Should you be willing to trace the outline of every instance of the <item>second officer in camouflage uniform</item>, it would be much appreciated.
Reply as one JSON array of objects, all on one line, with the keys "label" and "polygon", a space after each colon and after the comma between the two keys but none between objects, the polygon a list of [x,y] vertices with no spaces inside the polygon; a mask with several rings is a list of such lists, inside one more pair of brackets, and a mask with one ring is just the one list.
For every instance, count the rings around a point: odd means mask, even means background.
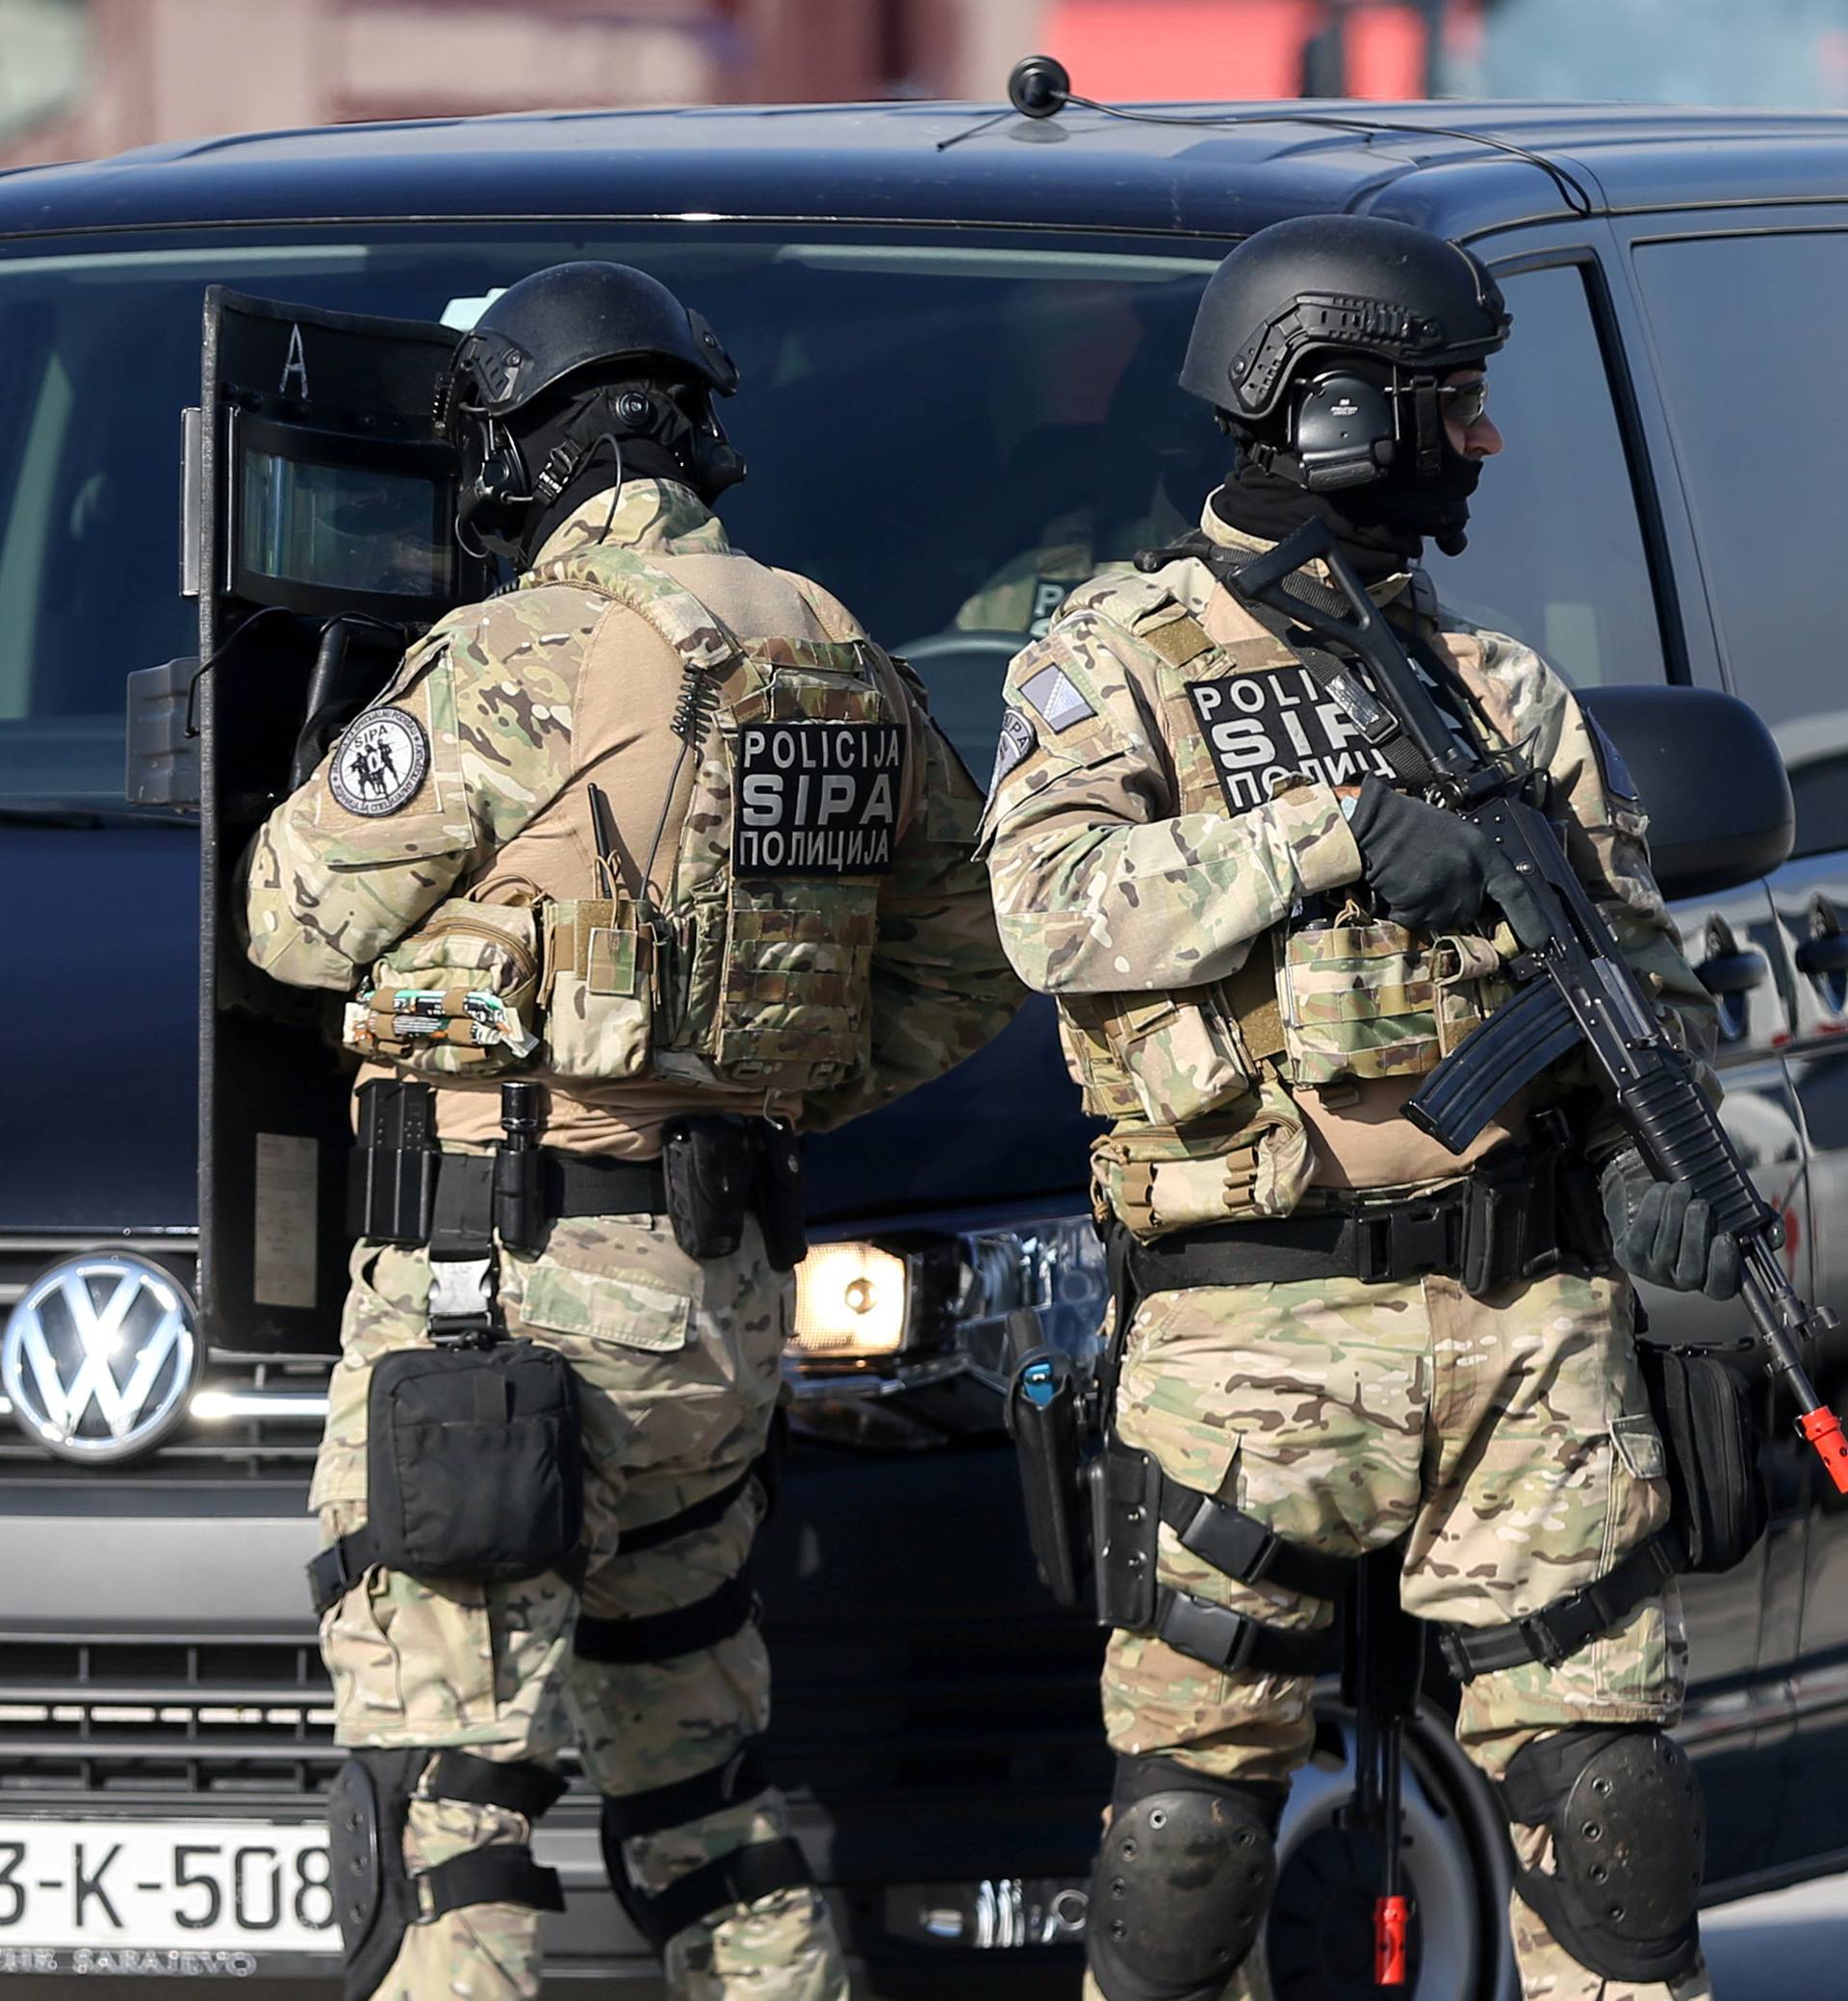
[{"label": "second officer in camouflage uniform", "polygon": [[[1457,1738],[1502,1793],[1521,1865],[1512,1929],[1527,2001],[1690,2001],[1707,1990],[1694,1922],[1700,1838],[1693,1771],[1663,1731],[1679,1714],[1685,1671],[1680,1606],[1656,1537],[1669,1517],[1664,1454],[1633,1350],[1630,1290],[1611,1265],[1589,1158],[1631,1270],[1721,1296],[1737,1285],[1735,1246],[1658,1187],[1597,1113],[1567,1128],[1571,1068],[1489,1128],[1460,1165],[1399,1114],[1411,1089],[1497,1000],[1521,886],[1475,830],[1406,794],[1274,629],[1216,577],[1319,516],[1388,615],[1424,642],[1457,728],[1519,746],[1550,777],[1575,861],[1641,974],[1691,1047],[1708,1044],[1711,1016],[1648,869],[1643,814],[1620,761],[1557,677],[1524,644],[1444,616],[1415,565],[1424,536],[1456,551],[1480,463],[1502,444],[1483,407],[1483,367],[1508,331],[1494,280],[1457,246],[1387,220],[1328,217],[1274,225],[1233,251],[1206,289],[1182,378],[1238,439],[1239,468],[1206,505],[1200,535],[1152,571],[1081,586],[1014,665],[985,834],[1003,942],[1023,979],[1058,998],[1067,1054],[1092,1112],[1114,1122],[1094,1150],[1096,1198],[1133,1280],[1114,1416],[1116,1448],[1153,1455],[1161,1500],[1123,1520],[1161,1516],[1148,1614],[1111,1638],[1102,1692],[1119,1780],[1091,1900],[1089,1991],[1118,2001],[1263,1997],[1268,1854],[1290,1776],[1312,1748],[1308,1632],[1327,1625],[1351,1558],[1401,1544],[1403,1606],[1441,1627],[1466,1680]],[[1560,1810],[1580,1779],[1653,1832],[1601,1855]],[[1536,1613],[1568,1639],[1539,1659],[1517,1622]]]},{"label": "second officer in camouflage uniform", "polygon": [[[376,1365],[424,1347],[444,1304],[424,1247],[361,1241],[312,1498],[324,1528],[322,1649],[335,1683],[339,1737],[363,1774],[408,1770],[408,1798],[357,1810],[403,1819],[397,1940],[353,1907],[348,1996],[494,2001],[539,1992],[538,1887],[525,1846],[569,1740],[604,1800],[604,1848],[620,1897],[663,1950],[673,1995],[842,2001],[842,1954],[755,1749],[768,1718],[769,1668],[742,1574],[766,1501],[758,1479],[791,1321],[791,1281],[770,1266],[761,1214],[734,1212],[712,1244],[689,1249],[667,1214],[659,1158],[690,1114],[714,1142],[787,1151],[786,1131],[834,1124],[935,1076],[988,1040],[1017,1005],[972,846],[979,799],[910,679],[824,589],[735,552],[707,503],[740,471],[709,409],[736,375],[710,330],[650,277],[619,266],[573,265],[539,273],[500,296],[458,351],[450,413],[465,451],[463,529],[519,557],[519,589],[444,619],[256,841],[247,887],[251,957],[280,980],[349,991],[347,1040],[369,1060],[361,1084],[427,1079],[444,1171],[497,1147],[502,1077],[534,1076],[547,1086],[546,1176],[565,1193],[537,1246],[483,1245],[487,1317],[570,1362],[582,1431],[585,1573],[476,1583],[368,1561],[368,1424]],[[343,1838],[363,1876],[365,1829]]]}]

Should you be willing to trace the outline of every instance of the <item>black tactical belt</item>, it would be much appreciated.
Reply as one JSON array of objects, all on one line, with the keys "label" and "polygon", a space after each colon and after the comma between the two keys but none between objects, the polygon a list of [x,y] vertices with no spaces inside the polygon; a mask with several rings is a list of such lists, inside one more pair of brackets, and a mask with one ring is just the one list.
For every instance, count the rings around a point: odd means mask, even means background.
[{"label": "black tactical belt", "polygon": [[1555,1667],[1620,1624],[1640,1604],[1656,1594],[1682,1567],[1682,1554],[1676,1532],[1668,1529],[1643,1542],[1603,1578],[1523,1618],[1484,1629],[1443,1624],[1438,1629],[1440,1652],[1460,1681],[1536,1661]]},{"label": "black tactical belt", "polygon": [[1486,1155],[1467,1177],[1424,1195],[1350,1202],[1340,1208],[1201,1227],[1125,1246],[1126,1270],[1137,1296],[1195,1288],[1348,1278],[1367,1283],[1400,1282],[1426,1275],[1458,1279],[1476,1296],[1556,1268],[1564,1261],[1602,1262],[1606,1250],[1589,1171],[1561,1146],[1509,1147]]},{"label": "black tactical belt", "polygon": [[[665,1188],[659,1160],[634,1161],[574,1154],[548,1148],[540,1150],[542,1205],[547,1219],[665,1213]],[[445,1153],[438,1157],[435,1183],[439,1203],[446,1182],[480,1183],[483,1198],[493,1186],[496,1156]]]},{"label": "black tactical belt", "polygon": [[1156,1593],[1156,1617],[1150,1631],[1167,1645],[1209,1666],[1225,1671],[1245,1670],[1280,1675],[1313,1675],[1329,1662],[1332,1642],[1328,1631],[1291,1632],[1181,1591],[1163,1586]]}]

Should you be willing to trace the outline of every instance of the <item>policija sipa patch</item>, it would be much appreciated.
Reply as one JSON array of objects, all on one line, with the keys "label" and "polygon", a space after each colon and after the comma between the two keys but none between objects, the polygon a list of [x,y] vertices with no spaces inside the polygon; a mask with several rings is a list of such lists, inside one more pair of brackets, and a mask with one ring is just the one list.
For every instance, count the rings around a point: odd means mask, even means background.
[{"label": "policija sipa patch", "polygon": [[905,746],[903,728],[897,723],[773,722],[744,725],[739,734],[738,803],[733,834],[733,873],[742,877],[799,875],[834,876],[885,873],[891,869]]},{"label": "policija sipa patch", "polygon": [[1204,731],[1230,811],[1243,812],[1270,800],[1275,782],[1296,773],[1333,785],[1358,783],[1371,774],[1391,780],[1393,768],[1382,755],[1368,744],[1341,704],[1322,691],[1303,668],[1292,667],[1243,674],[1189,684],[1188,691]]},{"label": "policija sipa patch", "polygon": [[389,815],[400,809],[419,792],[429,764],[428,741],[419,722],[399,709],[380,706],[359,715],[340,738],[331,765],[328,783],[337,803],[350,813],[370,817]]}]

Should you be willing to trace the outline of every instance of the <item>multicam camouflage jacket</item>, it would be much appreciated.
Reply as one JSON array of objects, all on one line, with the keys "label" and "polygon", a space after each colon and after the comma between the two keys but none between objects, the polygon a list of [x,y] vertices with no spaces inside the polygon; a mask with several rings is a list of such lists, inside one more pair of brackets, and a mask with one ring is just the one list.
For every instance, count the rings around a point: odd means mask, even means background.
[{"label": "multicam camouflage jacket", "polygon": [[352,991],[346,1039],[365,1055],[463,1090],[511,1065],[607,1106],[706,1103],[714,1092],[813,1127],[848,1117],[944,1070],[998,1032],[1021,997],[1001,955],[974,843],[977,789],[929,717],[922,687],[817,586],[732,552],[719,522],[678,483],[637,478],[584,502],[549,539],[518,590],[448,616],[413,649],[378,704],[349,727],[310,782],[270,816],[251,852],[247,900],[251,958],[280,980]]},{"label": "multicam camouflage jacket", "polygon": [[[1505,931],[1432,938],[1383,921],[1369,907],[1341,796],[1383,765],[1279,641],[1194,559],[1151,574],[1107,573],[1070,595],[1043,636],[1015,656],[982,834],[1004,944],[1026,984],[1058,998],[1067,1057],[1091,1111],[1116,1124],[1097,1151],[1101,1192],[1127,1220],[1150,1233],[1204,1219],[1289,1211],[1314,1178],[1327,1129],[1296,1103],[1407,1090],[1506,991],[1497,975],[1514,941]],[[1398,605],[1450,662],[1475,709],[1472,727],[1500,733],[1551,774],[1575,862],[1637,970],[1697,1053],[1711,1048],[1711,1003],[1686,964],[1647,860],[1645,816],[1620,760],[1559,679],[1528,647],[1439,614],[1423,580],[1406,574],[1373,587],[1376,601]],[[1265,547],[1230,529],[1208,506],[1205,532],[1229,548]]]}]

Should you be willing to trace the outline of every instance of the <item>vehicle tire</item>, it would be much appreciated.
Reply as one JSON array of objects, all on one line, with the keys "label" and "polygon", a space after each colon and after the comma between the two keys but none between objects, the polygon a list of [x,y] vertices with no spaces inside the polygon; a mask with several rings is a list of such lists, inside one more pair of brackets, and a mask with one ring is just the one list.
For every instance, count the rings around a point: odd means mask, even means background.
[{"label": "vehicle tire", "polygon": [[[1506,1919],[1510,1874],[1505,1829],[1486,1783],[1457,1750],[1447,1716],[1426,1704],[1405,1740],[1403,1881],[1414,1907],[1410,1937],[1410,1981],[1398,1992],[1404,2001],[1512,2001],[1516,1992]],[[1319,1707],[1316,1751],[1295,1781],[1280,1832],[1278,1885],[1267,1937],[1273,2001],[1380,2001],[1372,1975],[1372,1914],[1381,1871],[1377,1838],[1341,1827],[1338,1815],[1354,1789],[1354,1724],[1349,1711]]]}]

